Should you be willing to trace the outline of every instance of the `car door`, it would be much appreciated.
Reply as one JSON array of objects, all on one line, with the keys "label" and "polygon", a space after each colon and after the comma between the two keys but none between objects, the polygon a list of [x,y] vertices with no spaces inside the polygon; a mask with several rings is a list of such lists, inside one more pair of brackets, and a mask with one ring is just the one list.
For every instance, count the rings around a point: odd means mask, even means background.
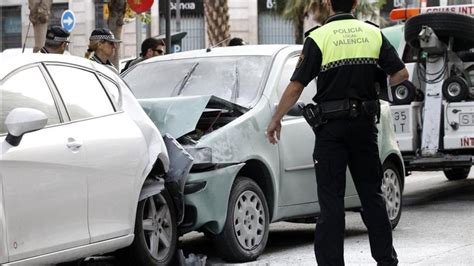
[{"label": "car door", "polygon": [[71,121],[70,125],[74,130],[70,138],[81,144],[81,149],[84,154],[82,163],[88,188],[88,217],[91,242],[95,242],[132,233],[134,224],[135,209],[137,202],[137,192],[140,180],[138,178],[142,173],[144,166],[148,161],[145,142],[142,134],[138,127],[126,113],[117,110],[117,106],[113,105],[118,99],[118,87],[111,79],[88,70],[60,65],[48,64],[47,67],[64,102]]},{"label": "car door", "polygon": [[[68,137],[72,131],[69,125],[62,122],[60,114],[61,107],[53,101],[54,90],[50,90],[44,69],[38,65],[18,70],[7,77],[0,84],[1,103],[0,141],[1,145],[0,168],[0,181],[3,186],[3,196],[5,212],[7,247],[10,261],[53,252],[82,245],[89,243],[89,234],[87,222],[87,180],[82,173],[84,169],[81,163],[83,152],[72,150],[68,145]],[[44,129],[28,133],[24,135],[19,145],[15,147],[8,144],[5,140],[7,131],[4,122],[7,115],[11,110],[18,107],[25,107],[37,109],[45,113],[48,118],[48,124]]]},{"label": "car door", "polygon": [[[280,206],[285,206],[317,202],[317,189],[312,155],[314,146],[314,133],[302,116],[287,116],[282,119],[282,127],[279,144],[281,173],[280,192]],[[298,61],[298,55],[294,55],[285,62],[277,89],[278,98],[280,98],[289,82]],[[307,104],[312,102],[312,98],[316,92],[315,82],[311,82],[304,90],[299,100]]]}]

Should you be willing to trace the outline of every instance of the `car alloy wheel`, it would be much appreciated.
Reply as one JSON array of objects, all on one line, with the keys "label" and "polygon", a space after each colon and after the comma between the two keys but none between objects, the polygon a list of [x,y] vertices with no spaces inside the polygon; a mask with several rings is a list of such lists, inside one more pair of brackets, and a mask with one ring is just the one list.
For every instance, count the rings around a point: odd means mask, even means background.
[{"label": "car alloy wheel", "polygon": [[171,246],[171,237],[173,228],[170,209],[162,195],[159,194],[153,197],[146,199],[142,223],[144,223],[142,227],[144,232],[146,243],[151,256],[155,259],[159,261],[163,260],[169,254]]},{"label": "car alloy wheel", "polygon": [[117,254],[126,265],[168,265],[172,263],[177,249],[177,233],[176,212],[171,197],[166,189],[157,194],[138,202],[134,231],[135,237],[131,246],[121,251]]}]

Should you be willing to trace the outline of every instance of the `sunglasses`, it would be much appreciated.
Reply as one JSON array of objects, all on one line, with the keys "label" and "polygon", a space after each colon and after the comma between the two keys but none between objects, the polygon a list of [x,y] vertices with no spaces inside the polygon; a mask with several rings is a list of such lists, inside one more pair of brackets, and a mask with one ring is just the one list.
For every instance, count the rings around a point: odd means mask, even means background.
[{"label": "sunglasses", "polygon": [[161,55],[164,54],[164,50],[162,49],[151,49],[155,52],[156,52]]}]

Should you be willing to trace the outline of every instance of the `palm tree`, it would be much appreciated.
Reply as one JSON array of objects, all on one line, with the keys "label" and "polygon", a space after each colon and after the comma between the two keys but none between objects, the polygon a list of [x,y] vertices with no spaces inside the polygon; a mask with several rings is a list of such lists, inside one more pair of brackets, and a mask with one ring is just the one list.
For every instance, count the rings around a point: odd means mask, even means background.
[{"label": "palm tree", "polygon": [[[126,10],[127,0],[110,0],[109,4],[109,17],[107,22],[108,28],[112,31],[116,38],[121,39],[122,33],[122,28],[124,24],[124,15]],[[111,61],[115,66],[119,67],[120,49],[116,49],[116,52],[114,56]]]},{"label": "palm tree", "polygon": [[28,5],[30,10],[29,21],[33,24],[35,45],[34,45],[33,52],[37,52],[44,46],[48,24],[49,19],[51,12],[52,0],[28,0]]},{"label": "palm tree", "polygon": [[[294,27],[294,31],[296,43],[300,44],[303,43],[304,21],[305,17],[310,13],[317,22],[323,22],[328,15],[323,3],[322,0],[276,0],[277,8],[277,12],[284,17],[292,21]],[[377,19],[378,15],[378,9],[385,4],[386,0],[379,1],[363,0],[359,0],[356,8],[354,11],[354,15],[359,18],[364,18],[372,21]]]},{"label": "palm tree", "polygon": [[205,17],[207,25],[207,33],[209,40],[209,44],[212,46],[217,45],[221,43],[230,38],[230,30],[228,9],[228,5],[227,0],[204,0],[204,9]]}]

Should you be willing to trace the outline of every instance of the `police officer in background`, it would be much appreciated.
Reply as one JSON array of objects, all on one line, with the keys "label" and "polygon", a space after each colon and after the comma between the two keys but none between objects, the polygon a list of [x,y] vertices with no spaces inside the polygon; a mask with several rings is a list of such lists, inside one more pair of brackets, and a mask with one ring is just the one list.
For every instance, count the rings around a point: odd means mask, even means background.
[{"label": "police officer in background", "polygon": [[128,61],[121,72],[121,73],[126,71],[127,69],[136,64],[152,57],[164,55],[165,51],[165,45],[166,47],[164,40],[160,39],[156,39],[151,37],[144,40],[141,45],[141,50],[140,57],[130,61]]},{"label": "police officer in background", "polygon": [[311,123],[316,136],[316,141],[313,156],[315,167],[319,203],[321,212],[316,226],[314,247],[317,263],[321,265],[344,265],[343,250],[345,223],[344,195],[345,191],[346,169],[348,165],[361,201],[367,223],[371,252],[378,265],[397,265],[398,261],[392,242],[391,225],[387,215],[385,202],[381,189],[383,174],[378,151],[376,122],[379,109],[375,85],[378,66],[389,75],[389,83],[394,86],[408,78],[408,72],[394,49],[376,26],[356,20],[351,13],[357,4],[357,0],[327,0],[326,5],[330,15],[322,26],[310,32],[305,41],[300,58],[290,82],[267,129],[267,137],[273,145],[279,140],[282,118],[297,101],[305,86],[317,76],[317,92],[313,99],[316,103],[311,110],[316,117]]},{"label": "police officer in background", "polygon": [[42,53],[63,54],[70,42],[69,39],[70,33],[66,30],[61,27],[57,26],[52,26],[48,28],[46,36],[45,45],[41,48],[39,52]]}]

